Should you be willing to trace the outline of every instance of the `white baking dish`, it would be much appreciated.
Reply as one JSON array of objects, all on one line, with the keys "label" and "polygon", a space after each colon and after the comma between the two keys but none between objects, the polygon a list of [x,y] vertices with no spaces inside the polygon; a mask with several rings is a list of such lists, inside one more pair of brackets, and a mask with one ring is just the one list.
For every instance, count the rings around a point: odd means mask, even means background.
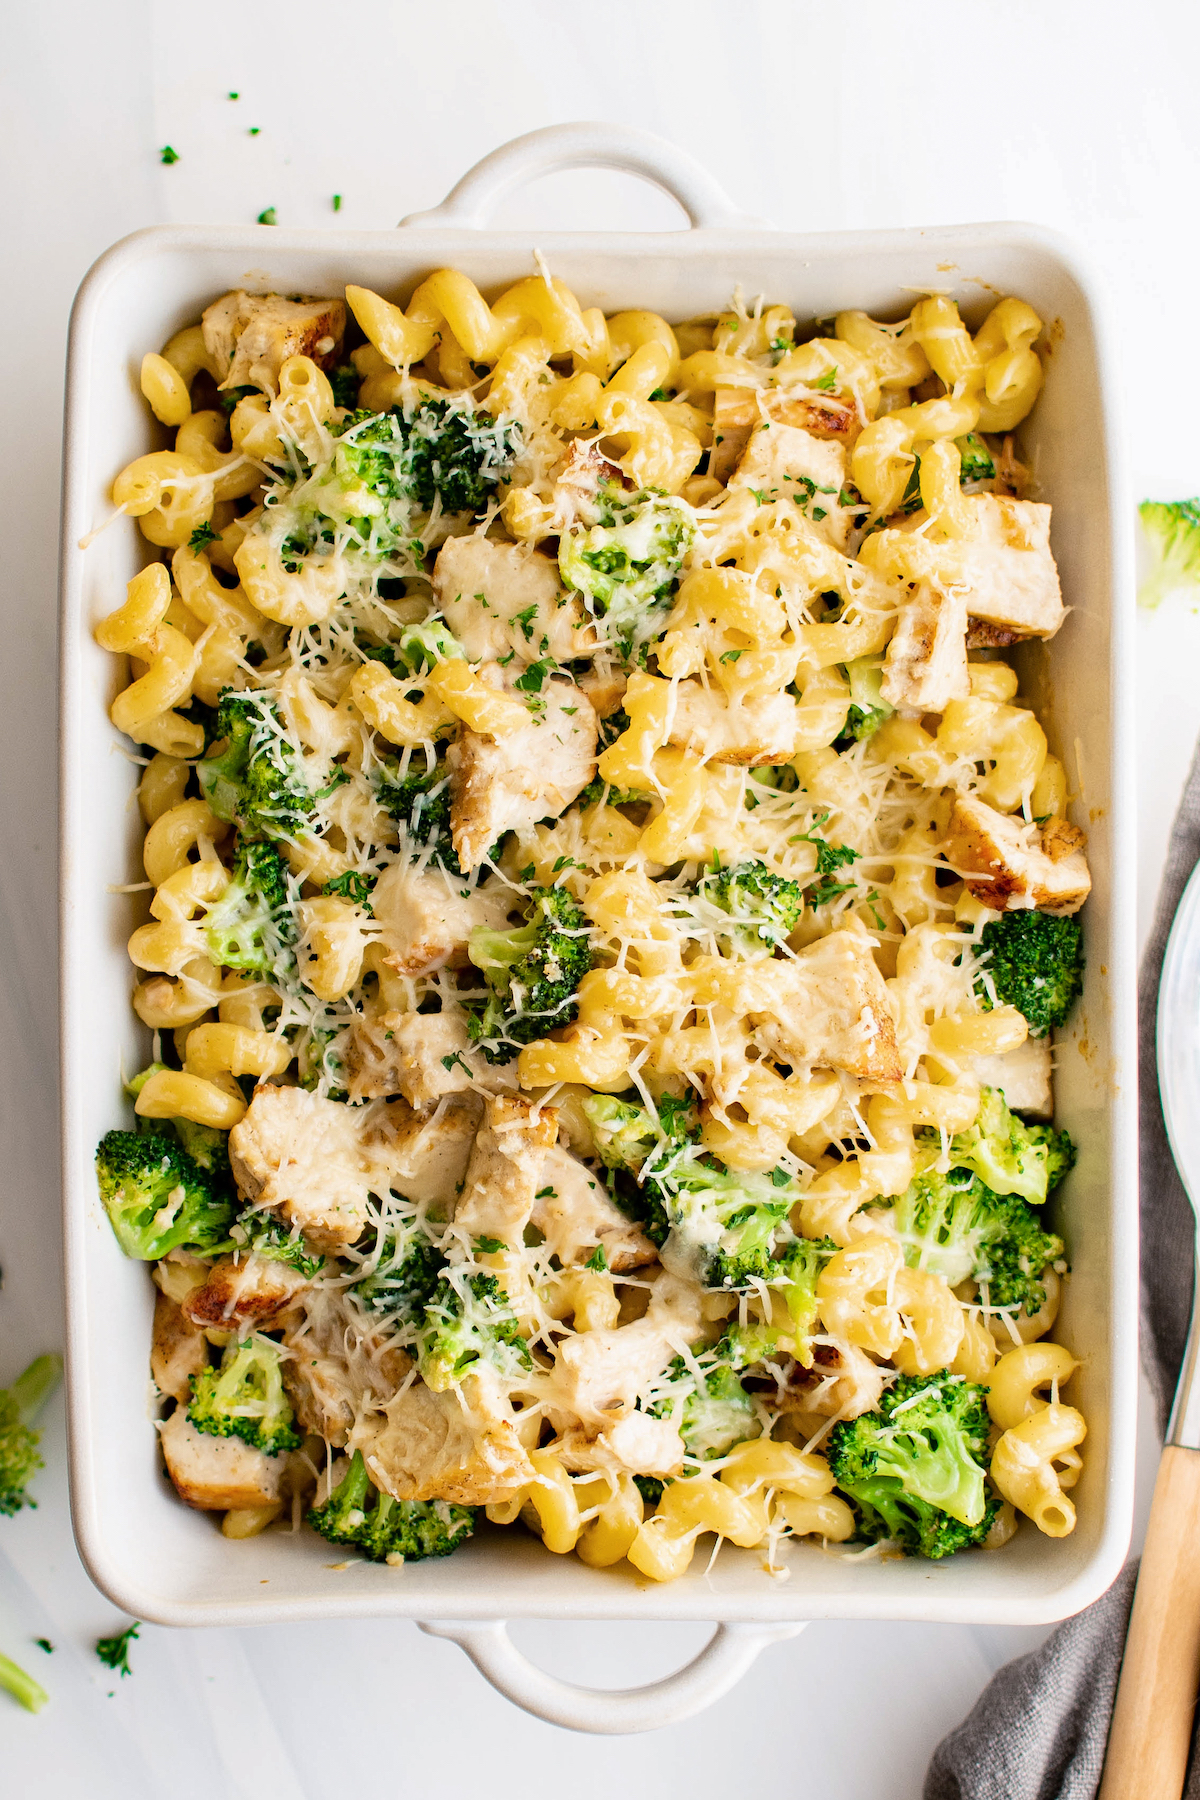
[{"label": "white baking dish", "polygon": [[[440,1622],[520,1704],[579,1729],[631,1730],[684,1715],[729,1685],[762,1644],[822,1617],[1037,1623],[1068,1615],[1098,1596],[1119,1570],[1130,1533],[1136,1380],[1136,1223],[1130,555],[1107,359],[1093,288],[1071,252],[1037,226],[993,225],[816,236],[788,236],[739,217],[701,169],[657,139],[611,127],[574,126],[537,133],[489,157],[440,208],[394,233],[168,228],[139,232],[108,251],[83,282],[72,317],[67,407],[62,575],[63,889],[63,1096],[72,1488],[76,1539],[93,1578],[116,1604],[143,1618],[170,1624],[241,1624],[329,1616],[402,1616]],[[626,1565],[602,1573],[548,1554],[528,1535],[485,1529],[451,1560],[393,1570],[360,1563],[334,1573],[328,1545],[309,1533],[231,1542],[177,1501],[159,1467],[147,1388],[151,1290],[144,1268],[122,1257],[96,1194],[92,1161],[97,1138],[123,1117],[119,1075],[146,1062],[145,1035],[131,1014],[125,942],[144,900],[108,892],[140,875],[136,775],[105,715],[118,675],[90,634],[147,554],[134,525],[121,519],[84,551],[78,540],[109,512],[113,474],[153,440],[137,380],[139,360],[231,286],[338,293],[347,279],[398,295],[435,266],[461,266],[487,291],[530,272],[534,243],[586,305],[651,307],[673,320],[725,304],[735,282],[789,304],[801,320],[854,305],[889,318],[908,310],[915,289],[947,288],[975,320],[998,293],[1026,297],[1047,322],[1052,348],[1045,390],[1026,434],[1043,494],[1054,503],[1053,541],[1072,613],[1046,656],[1050,731],[1079,792],[1074,815],[1088,830],[1095,888],[1086,913],[1088,970],[1085,998],[1058,1053],[1059,1114],[1082,1148],[1060,1210],[1074,1261],[1059,1334],[1083,1359],[1075,1396],[1090,1425],[1075,1535],[1053,1542],[1027,1526],[1001,1554],[972,1553],[944,1563],[848,1561],[805,1544],[789,1550],[790,1580],[769,1579],[755,1553],[726,1548],[709,1575],[700,1556],[685,1579],[663,1587],[644,1582]],[[528,1669],[496,1629],[443,1624],[522,1617],[718,1620],[733,1625],[690,1671],[638,1696],[584,1696]],[[645,173],[680,198],[694,229],[655,235],[494,233],[478,229],[488,204],[532,174],[589,162]]]}]

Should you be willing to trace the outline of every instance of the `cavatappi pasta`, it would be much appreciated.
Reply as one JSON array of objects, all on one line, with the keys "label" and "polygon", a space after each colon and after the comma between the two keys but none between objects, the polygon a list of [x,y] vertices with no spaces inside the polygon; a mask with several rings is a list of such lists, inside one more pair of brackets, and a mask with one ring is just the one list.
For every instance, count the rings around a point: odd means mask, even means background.
[{"label": "cavatappi pasta", "polygon": [[1067,1261],[1043,1209],[1074,1155],[1052,1120],[1051,1044],[1081,981],[1079,910],[1090,887],[1082,834],[1067,818],[1067,779],[1006,653],[1065,617],[1048,525],[1013,438],[1042,386],[1038,316],[1019,298],[1002,298],[972,335],[951,299],[931,294],[893,324],[850,310],[814,329],[765,301],[673,325],[648,310],[603,316],[543,270],[488,301],[461,272],[438,270],[402,305],[354,285],[338,300],[226,294],[141,366],[142,392],[167,436],[113,483],[153,554],[95,636],[130,667],[110,716],[140,750],[148,913],[128,944],[153,1058],[129,1083],[137,1130],[109,1132],[97,1154],[101,1191],[122,1248],[152,1264],[157,1291],[152,1359],[165,1464],[181,1496],[245,1538],[287,1513],[357,1554],[392,1563],[454,1550],[481,1518],[535,1532],[550,1552],[672,1580],[710,1532],[782,1569],[792,1538],[936,1557],[1011,1537],[1019,1512],[1052,1537],[1070,1532],[1084,1418],[1059,1396],[1078,1365],[1052,1332]]}]

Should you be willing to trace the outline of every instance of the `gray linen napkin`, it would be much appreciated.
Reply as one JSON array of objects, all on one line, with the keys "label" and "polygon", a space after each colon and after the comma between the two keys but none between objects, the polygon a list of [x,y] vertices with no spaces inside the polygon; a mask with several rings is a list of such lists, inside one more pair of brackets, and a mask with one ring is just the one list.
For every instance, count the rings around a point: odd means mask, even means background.
[{"label": "gray linen napkin", "polygon": [[[1136,1574],[1132,1563],[1100,1600],[1060,1626],[1039,1649],[1006,1665],[993,1678],[966,1720],[937,1747],[926,1778],[924,1800],[1092,1800],[1098,1786]],[[1156,1017],[1161,969],[1166,943],[1182,891],[1200,857],[1200,750],[1198,746],[1175,820],[1152,933],[1142,962],[1139,986],[1141,1289],[1141,1352],[1164,1432],[1185,1344],[1192,1300],[1194,1217],[1171,1156],[1161,1110],[1155,1058]],[[1200,1800],[1200,1757],[1194,1737],[1184,1800]]]}]

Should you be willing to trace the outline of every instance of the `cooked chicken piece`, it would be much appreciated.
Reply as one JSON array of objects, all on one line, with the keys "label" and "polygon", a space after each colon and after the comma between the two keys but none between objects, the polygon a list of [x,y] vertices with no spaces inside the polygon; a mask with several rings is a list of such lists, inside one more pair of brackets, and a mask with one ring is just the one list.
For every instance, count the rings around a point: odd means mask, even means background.
[{"label": "cooked chicken piece", "polygon": [[440,550],[432,575],[433,590],[443,616],[471,662],[497,661],[514,655],[517,662],[530,663],[549,656],[560,664],[591,653],[596,647],[596,633],[580,599],[563,589],[555,560],[529,548],[474,535],[448,538]]},{"label": "cooked chicken piece", "polygon": [[[788,427],[820,440],[837,439],[846,448],[855,441],[863,424],[853,403],[832,395],[818,395],[803,387],[759,390],[748,387],[718,387],[714,393],[713,448],[710,454],[710,472],[718,479],[727,480],[741,460],[756,430],[763,425]],[[790,469],[788,473],[810,473]]]},{"label": "cooked chicken piece", "polygon": [[187,1418],[186,1410],[181,1405],[161,1428],[160,1437],[167,1470],[181,1498],[195,1508],[220,1511],[270,1506],[280,1501],[287,1455],[269,1456],[235,1436],[225,1438],[198,1431]]},{"label": "cooked chicken piece", "polygon": [[700,1290],[665,1271],[654,1284],[648,1309],[643,1318],[623,1326],[593,1329],[562,1341],[556,1350],[554,1408],[589,1425],[607,1427],[616,1422],[614,1415],[633,1412],[635,1402],[676,1355],[692,1346],[702,1327]]},{"label": "cooked chicken piece", "polygon": [[634,485],[617,464],[604,457],[595,440],[587,441],[576,439],[571,445],[567,460],[555,483],[553,498],[555,527],[564,529],[577,521],[589,527],[599,522],[600,512],[595,501],[602,485],[615,485],[618,489],[631,490]]},{"label": "cooked chicken piece", "polygon": [[470,1152],[482,1115],[482,1102],[475,1094],[447,1098],[431,1115],[422,1117],[402,1100],[384,1109],[367,1147],[378,1168],[385,1172],[387,1186],[417,1204],[433,1206],[448,1217],[463,1186]]},{"label": "cooked chicken piece", "polygon": [[411,1367],[411,1359],[403,1349],[386,1347],[386,1341],[373,1334],[341,1290],[312,1289],[288,1316],[282,1342],[291,1354],[282,1363],[282,1376],[303,1430],[317,1433],[335,1447],[344,1447],[357,1417],[369,1403],[377,1411],[394,1395]]},{"label": "cooked chicken piece", "polygon": [[1091,889],[1090,875],[1082,849],[1076,847],[1061,855],[1062,838],[1051,830],[1051,845],[1057,857],[1045,849],[1039,828],[1017,815],[1004,815],[969,794],[956,799],[944,847],[947,860],[963,874],[969,891],[977,898],[999,911],[1030,906],[1060,915],[1078,912]]},{"label": "cooked chicken piece", "polygon": [[870,1081],[893,1081],[901,1078],[902,1069],[897,1049],[892,999],[872,954],[871,941],[864,932],[840,928],[809,945],[793,959],[768,961],[738,968],[735,993],[748,1012],[760,1045],[780,1061],[799,1066],[838,1068]]},{"label": "cooked chicken piece", "polygon": [[309,1286],[307,1279],[289,1264],[252,1253],[239,1259],[222,1258],[213,1263],[206,1280],[182,1301],[182,1314],[199,1330],[209,1328],[235,1331],[240,1335],[249,1330],[264,1328]]},{"label": "cooked chicken piece", "polygon": [[151,1355],[151,1371],[153,1380],[161,1393],[183,1403],[190,1399],[190,1377],[203,1371],[208,1366],[208,1345],[202,1331],[189,1320],[179,1305],[162,1291],[156,1292]]},{"label": "cooked chicken piece", "polygon": [[597,718],[594,710],[582,691],[566,678],[554,677],[541,689],[542,712],[531,712],[529,724],[494,740],[463,727],[447,755],[451,767],[452,831],[455,850],[463,868],[476,869],[506,830],[526,829],[543,818],[559,816],[596,773]]},{"label": "cooked chicken piece", "polygon": [[476,1374],[466,1377],[459,1388],[435,1393],[417,1379],[394,1396],[385,1409],[385,1421],[366,1420],[353,1432],[350,1447],[362,1449],[370,1477],[379,1489],[398,1499],[423,1501],[441,1499],[454,1504],[486,1505],[512,1498],[534,1478],[534,1470],[518,1437],[512,1408],[502,1392],[495,1370],[482,1364]]},{"label": "cooked chicken piece", "polygon": [[744,487],[771,500],[782,498],[793,500],[814,524],[821,535],[840,550],[844,551],[853,514],[839,504],[846,478],[846,451],[841,443],[822,439],[797,426],[774,422],[768,416],[752,432],[727,486]]},{"label": "cooked chicken piece", "polygon": [[973,533],[955,544],[956,563],[961,572],[966,608],[972,619],[1026,635],[1053,636],[1065,617],[1057,568],[1049,545],[1051,506],[980,493],[965,499],[973,514]]},{"label": "cooked chicken piece", "polygon": [[833,394],[819,394],[801,385],[793,388],[781,387],[769,390],[762,396],[762,412],[765,418],[777,424],[801,429],[819,439],[837,439],[847,447],[855,441],[863,426],[854,402]]},{"label": "cooked chicken piece", "polygon": [[942,711],[949,700],[970,698],[967,653],[967,617],[965,596],[959,589],[944,590],[933,583],[919,582],[899,607],[895,633],[888,645],[881,687],[883,700],[892,707],[921,713]]},{"label": "cooked chicken piece", "polygon": [[887,1371],[862,1350],[847,1344],[826,1341],[813,1345],[813,1366],[807,1370],[797,1362],[787,1365],[787,1383],[781,1390],[776,1382],[765,1379],[759,1385],[763,1399],[783,1413],[799,1415],[817,1422],[828,1417],[853,1418],[874,1410],[878,1405]]},{"label": "cooked chicken piece", "polygon": [[543,1235],[547,1248],[565,1268],[585,1261],[598,1245],[603,1245],[608,1269],[621,1272],[655,1263],[658,1252],[648,1238],[616,1207],[598,1177],[566,1149],[555,1146],[545,1152],[530,1221]]},{"label": "cooked chicken piece", "polygon": [[578,1429],[568,1430],[554,1447],[565,1467],[572,1472],[600,1471],[648,1475],[664,1478],[680,1475],[686,1446],[676,1426],[670,1419],[656,1419],[643,1412],[634,1411],[591,1438]]},{"label": "cooked chicken piece", "polygon": [[417,1110],[429,1107],[448,1094],[469,1090],[474,1083],[495,1091],[513,1090],[517,1084],[515,1065],[490,1065],[470,1043],[464,1016],[460,1013],[427,1014],[388,1012],[372,1020],[357,1019],[350,1033],[347,1054],[352,1100],[401,1094]]},{"label": "cooked chicken piece", "polygon": [[971,1074],[980,1084],[999,1089],[1011,1110],[1045,1120],[1051,1120],[1053,1113],[1051,1041],[1049,1034],[1039,1038],[1030,1037],[1014,1050],[997,1055],[975,1057],[970,1064]]},{"label": "cooked chicken piece", "polygon": [[477,1237],[493,1237],[511,1246],[520,1247],[542,1180],[545,1153],[556,1141],[559,1119],[553,1107],[539,1107],[537,1103],[516,1095],[500,1095],[486,1099],[483,1123],[476,1136],[467,1167],[463,1191],[454,1215],[455,1222]]},{"label": "cooked chicken piece", "polygon": [[1042,848],[1051,861],[1057,863],[1086,848],[1086,833],[1060,816],[1047,821],[1042,830]]},{"label": "cooked chicken piece", "polygon": [[398,861],[389,866],[379,878],[370,898],[374,917],[382,929],[386,964],[402,975],[429,973],[449,962],[465,967],[467,942],[474,928],[504,929],[515,900],[511,888],[499,881],[474,891],[436,865],[419,868]]},{"label": "cooked chicken piece", "polygon": [[257,1087],[248,1110],[229,1135],[231,1169],[242,1195],[264,1208],[276,1211],[289,1226],[298,1228],[317,1249],[333,1249],[356,1238],[366,1221],[368,1185],[360,1135],[361,1114],[342,1103],[331,1101],[301,1088],[266,1085]]},{"label": "cooked chicken piece", "polygon": [[1006,648],[1022,640],[1022,634],[969,617],[968,622],[966,645],[968,651],[985,648]]},{"label": "cooked chicken piece", "polygon": [[757,695],[740,703],[732,703],[719,691],[705,687],[697,680],[683,680],[676,685],[668,742],[674,747],[692,750],[714,762],[750,766],[781,764],[794,753],[800,726],[796,702],[788,694]]},{"label": "cooked chicken piece", "polygon": [[602,666],[595,666],[583,672],[579,678],[579,686],[591,703],[599,719],[608,718],[622,706],[627,686],[627,675],[620,669],[606,663]]},{"label": "cooked chicken piece", "polygon": [[274,293],[262,297],[235,290],[212,304],[202,314],[202,330],[206,350],[221,375],[219,385],[226,390],[251,384],[274,396],[282,363],[292,356],[305,355],[326,369],[336,365],[345,329],[345,302],[339,299],[288,300]]}]

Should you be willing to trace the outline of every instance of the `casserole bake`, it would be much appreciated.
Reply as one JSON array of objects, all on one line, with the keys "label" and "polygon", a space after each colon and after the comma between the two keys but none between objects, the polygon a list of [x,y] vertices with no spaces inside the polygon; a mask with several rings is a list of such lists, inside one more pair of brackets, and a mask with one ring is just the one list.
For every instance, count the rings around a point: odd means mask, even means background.
[{"label": "casserole bake", "polygon": [[[409,288],[432,266],[459,263],[488,291],[528,272],[533,244],[523,233],[481,238],[427,222],[402,238],[162,232],[139,234],[100,262],[82,291],[73,322],[64,549],[64,1093],[71,1314],[73,1463],[77,1534],[95,1579],[133,1612],[173,1622],[223,1622],[336,1612],[482,1618],[508,1613],[789,1620],[831,1615],[1024,1620],[1061,1616],[1087,1602],[1117,1572],[1128,1529],[1133,1366],[1132,1095],[1119,1086],[1131,1024],[1128,898],[1116,856],[1129,776],[1117,681],[1121,625],[1110,587],[1126,548],[1107,523],[1111,481],[1092,305],[1064,254],[1026,227],[815,240],[735,232],[698,173],[681,169],[677,155],[580,127],[502,152],[451,197],[468,215],[480,192],[537,159],[654,162],[702,222],[688,237],[543,238],[539,247],[587,305],[649,305],[672,319],[723,306],[734,283],[785,299],[802,318],[859,305],[886,318],[906,309],[912,289],[947,283],[973,323],[988,292],[1021,292],[1052,325],[1051,375],[1027,439],[1042,490],[1055,504],[1055,548],[1074,615],[1049,649],[1048,670],[1025,670],[1026,689],[1043,679],[1058,747],[1074,748],[1081,823],[1089,825],[1095,893],[1089,909],[1090,984],[1059,1054],[1059,1113],[1084,1150],[1063,1214],[1075,1261],[1062,1326],[1085,1361],[1078,1398],[1092,1425],[1077,1535],[1062,1545],[1019,1542],[1001,1559],[854,1569],[806,1548],[786,1585],[771,1583],[740,1559],[659,1592],[547,1563],[536,1545],[478,1539],[444,1565],[421,1565],[385,1581],[367,1566],[330,1576],[318,1543],[269,1537],[234,1547],[168,1503],[138,1405],[146,1298],[111,1240],[91,1183],[90,1148],[111,1117],[112,1083],[146,1061],[144,1045],[111,1029],[125,1013],[122,941],[135,921],[127,902],[104,894],[127,878],[133,850],[128,768],[109,751],[110,672],[86,633],[137,567],[132,535],[123,524],[102,536],[83,560],[76,541],[106,513],[109,473],[145,448],[144,416],[129,376],[144,345],[161,341],[223,289],[240,285],[335,292],[350,275],[386,293]],[[270,268],[250,268],[270,249]]]}]

